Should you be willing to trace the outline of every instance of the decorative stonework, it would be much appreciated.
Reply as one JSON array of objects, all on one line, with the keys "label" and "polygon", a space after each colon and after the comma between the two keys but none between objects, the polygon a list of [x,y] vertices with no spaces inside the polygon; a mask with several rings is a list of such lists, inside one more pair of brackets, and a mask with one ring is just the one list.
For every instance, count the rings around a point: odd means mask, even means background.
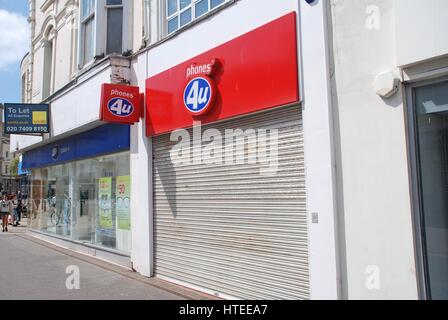
[{"label": "decorative stonework", "polygon": [[44,12],[54,3],[54,0],[48,0],[44,1],[44,2],[40,8],[41,11]]}]

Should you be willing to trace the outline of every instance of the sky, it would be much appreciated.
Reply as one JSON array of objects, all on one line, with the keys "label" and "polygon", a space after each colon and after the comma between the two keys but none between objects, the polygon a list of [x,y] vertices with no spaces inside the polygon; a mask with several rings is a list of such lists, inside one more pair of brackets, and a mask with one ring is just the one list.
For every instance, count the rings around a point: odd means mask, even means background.
[{"label": "sky", "polygon": [[6,103],[21,102],[21,88],[20,63],[23,57],[29,50],[30,44],[30,40],[29,36],[30,32],[27,20],[29,7],[28,0],[0,0],[0,103]]}]

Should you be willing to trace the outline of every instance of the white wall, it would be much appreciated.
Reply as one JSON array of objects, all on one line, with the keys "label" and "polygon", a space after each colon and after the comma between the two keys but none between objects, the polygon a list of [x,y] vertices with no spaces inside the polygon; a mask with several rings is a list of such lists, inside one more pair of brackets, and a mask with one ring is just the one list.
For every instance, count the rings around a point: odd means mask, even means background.
[{"label": "white wall", "polygon": [[41,7],[45,0],[32,0],[35,1],[35,8],[36,18],[35,16],[36,22],[36,37],[39,33],[43,26],[45,18],[45,14],[46,13],[42,12]]},{"label": "white wall", "polygon": [[59,29],[55,39],[56,52],[55,56],[54,67],[55,72],[53,76],[54,93],[60,89],[65,85],[70,82],[71,78],[71,67],[73,62],[73,58],[72,54],[73,50],[72,45],[72,31],[70,25],[65,24]]},{"label": "white wall", "polygon": [[[340,298],[339,276],[336,237],[336,200],[333,143],[332,138],[333,134],[331,106],[329,55],[327,36],[327,6],[322,0],[312,5],[300,1],[300,17],[301,23],[299,28],[300,34],[302,68],[303,104],[303,119],[305,146],[305,159],[306,175],[309,239],[311,282],[311,299],[336,299]],[[319,223],[313,223],[311,217],[313,213],[318,215]]]},{"label": "white wall", "polygon": [[143,26],[144,20],[143,22],[144,17],[143,8],[143,1],[132,1],[132,11],[131,15],[132,19],[132,23],[130,27],[132,28],[132,49],[134,53],[138,51],[141,48],[143,40]]},{"label": "white wall", "polygon": [[99,67],[95,72],[86,75],[86,79],[80,78],[78,84],[68,92],[59,96],[51,102],[52,123],[51,124],[52,136],[56,136],[90,123],[99,120],[99,116],[101,96],[101,84],[110,82],[111,67],[107,64]]},{"label": "white wall", "polygon": [[[391,99],[383,100],[374,93],[373,84],[375,76],[382,71],[395,69],[394,3],[389,0],[332,0],[333,49],[335,66],[335,73],[333,85],[333,105],[336,121],[339,117],[339,126],[335,136],[339,145],[337,168],[338,173],[339,211],[342,240],[342,254],[346,256],[343,272],[344,296],[353,299],[414,299],[418,298],[414,255],[412,219],[406,143],[405,121],[401,91]],[[365,24],[373,11],[367,10],[371,4],[379,9],[379,28],[368,29]],[[378,288],[375,287],[376,282],[365,273],[379,270]],[[366,282],[375,285],[366,287]]]},{"label": "white wall", "polygon": [[[153,217],[152,194],[152,141],[146,138],[145,125],[145,121],[143,118],[139,123],[132,126],[131,131],[131,155],[130,159],[132,200],[131,205],[132,254],[131,259],[134,269],[142,275],[149,276],[153,276],[153,248],[152,244],[153,238]],[[140,92],[144,92],[147,68],[146,61],[146,54],[142,54],[133,61],[132,66],[133,71],[132,80],[132,84],[140,86]]]},{"label": "white wall", "polygon": [[43,68],[44,50],[40,43],[35,47],[33,54],[34,62],[32,72],[32,103],[38,103],[42,101],[42,94],[43,72]]},{"label": "white wall", "polygon": [[401,66],[411,64],[443,55],[448,55],[448,1],[444,0],[395,0],[395,12],[396,20],[395,24],[396,30],[396,35],[397,65]]}]

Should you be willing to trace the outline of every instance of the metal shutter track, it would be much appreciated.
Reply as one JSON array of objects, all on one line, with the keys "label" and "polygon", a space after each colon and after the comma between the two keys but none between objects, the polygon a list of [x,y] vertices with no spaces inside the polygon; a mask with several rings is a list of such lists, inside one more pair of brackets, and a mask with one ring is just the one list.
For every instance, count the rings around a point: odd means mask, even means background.
[{"label": "metal shutter track", "polygon": [[[156,274],[231,296],[244,299],[309,299],[309,287],[308,238],[306,206],[305,176],[301,108],[297,106],[291,106],[206,126],[201,129],[216,128],[224,135],[225,129],[278,129],[279,137],[278,150],[279,164],[277,173],[271,176],[261,175],[259,170],[264,164],[216,165],[194,164],[175,166],[170,159],[170,150],[177,142],[171,142],[169,134],[153,138],[154,149],[155,269]],[[190,136],[194,137],[190,128]]]}]

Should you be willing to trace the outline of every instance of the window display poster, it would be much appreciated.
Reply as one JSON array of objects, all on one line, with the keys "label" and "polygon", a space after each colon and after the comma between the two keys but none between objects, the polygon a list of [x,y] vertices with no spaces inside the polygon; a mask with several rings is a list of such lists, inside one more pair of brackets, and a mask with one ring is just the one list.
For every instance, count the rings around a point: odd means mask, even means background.
[{"label": "window display poster", "polygon": [[118,223],[118,229],[125,230],[131,230],[130,221],[130,176],[117,176],[116,179],[116,211]]},{"label": "window display poster", "polygon": [[98,194],[99,198],[99,226],[103,228],[107,228],[109,229],[113,227],[112,214],[112,177],[104,177],[99,179],[99,190]]}]

